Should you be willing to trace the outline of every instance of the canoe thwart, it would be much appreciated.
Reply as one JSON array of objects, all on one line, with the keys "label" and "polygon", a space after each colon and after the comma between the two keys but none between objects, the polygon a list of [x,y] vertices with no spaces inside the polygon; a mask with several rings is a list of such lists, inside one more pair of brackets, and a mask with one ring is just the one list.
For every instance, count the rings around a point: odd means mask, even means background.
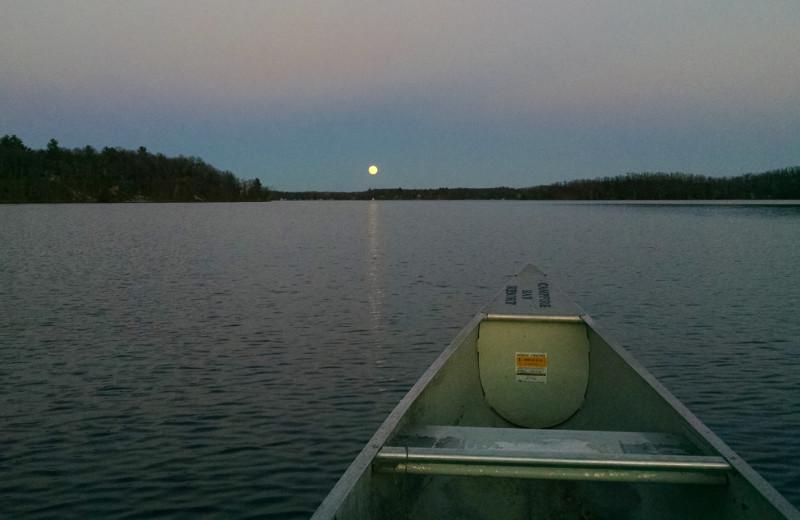
[{"label": "canoe thwart", "polygon": [[535,322],[582,323],[582,317],[575,315],[562,316],[558,315],[538,315],[516,314],[502,314],[492,313],[486,315],[486,320],[495,321],[528,322]]},{"label": "canoe thwart", "polygon": [[424,426],[405,431],[393,439],[391,445],[384,446],[375,457],[374,468],[381,472],[507,477],[516,478],[705,484],[725,484],[730,466],[723,457],[705,455],[684,436],[670,433],[549,430],[439,426]]}]

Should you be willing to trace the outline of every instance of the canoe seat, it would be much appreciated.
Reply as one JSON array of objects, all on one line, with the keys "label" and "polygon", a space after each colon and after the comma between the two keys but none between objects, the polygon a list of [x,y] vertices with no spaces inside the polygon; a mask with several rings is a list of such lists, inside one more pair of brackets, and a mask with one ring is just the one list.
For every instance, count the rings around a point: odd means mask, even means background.
[{"label": "canoe seat", "polygon": [[723,457],[706,455],[683,435],[664,433],[621,432],[437,426],[423,426],[405,430],[397,435],[378,452],[373,464],[376,471],[397,473],[511,477],[536,479],[711,484],[725,484],[730,466]]}]

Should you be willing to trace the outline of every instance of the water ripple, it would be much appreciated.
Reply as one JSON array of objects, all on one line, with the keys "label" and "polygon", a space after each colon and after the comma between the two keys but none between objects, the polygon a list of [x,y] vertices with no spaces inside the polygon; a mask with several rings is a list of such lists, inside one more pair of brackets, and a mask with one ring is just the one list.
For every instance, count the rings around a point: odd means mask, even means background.
[{"label": "water ripple", "polygon": [[0,206],[0,303],[0,379],[4,388],[0,442],[0,518],[307,518],[401,397],[499,285],[525,262],[537,261],[693,411],[795,503],[800,505],[800,453],[794,440],[800,425],[797,372],[800,367],[797,315],[796,241],[800,224],[795,216],[706,210],[522,204],[510,203],[330,204],[55,206]]}]

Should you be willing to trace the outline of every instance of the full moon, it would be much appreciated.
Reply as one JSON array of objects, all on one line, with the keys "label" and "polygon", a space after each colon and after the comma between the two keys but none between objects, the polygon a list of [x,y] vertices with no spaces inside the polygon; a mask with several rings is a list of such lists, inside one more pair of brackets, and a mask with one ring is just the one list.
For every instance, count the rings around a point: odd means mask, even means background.
[{"label": "full moon", "polygon": [[371,175],[376,175],[378,172],[378,167],[374,165],[370,165],[368,169],[368,173]]}]

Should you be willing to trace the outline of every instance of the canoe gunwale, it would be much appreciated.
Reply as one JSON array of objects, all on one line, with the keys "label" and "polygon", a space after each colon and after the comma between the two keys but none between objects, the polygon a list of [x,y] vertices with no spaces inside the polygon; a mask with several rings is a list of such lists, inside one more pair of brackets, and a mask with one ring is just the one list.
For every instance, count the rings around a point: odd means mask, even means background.
[{"label": "canoe gunwale", "polygon": [[800,511],[796,508],[770,484],[698,418],[659,381],[642,366],[625,348],[609,335],[588,315],[580,316],[590,330],[602,338],[605,343],[624,361],[673,407],[691,427],[684,432],[690,437],[695,433],[708,443],[717,453],[729,463],[731,467],[774,507],[778,511],[786,518],[800,520]]},{"label": "canoe gunwale", "polygon": [[476,330],[487,316],[484,312],[480,312],[465,326],[447,347],[428,368],[388,416],[324,500],[311,518],[316,519],[322,519],[335,518],[337,512],[349,495],[365,471],[369,471],[374,459],[380,450],[395,431],[403,418],[417,398],[434,378],[445,363],[462,345],[468,336]]}]

